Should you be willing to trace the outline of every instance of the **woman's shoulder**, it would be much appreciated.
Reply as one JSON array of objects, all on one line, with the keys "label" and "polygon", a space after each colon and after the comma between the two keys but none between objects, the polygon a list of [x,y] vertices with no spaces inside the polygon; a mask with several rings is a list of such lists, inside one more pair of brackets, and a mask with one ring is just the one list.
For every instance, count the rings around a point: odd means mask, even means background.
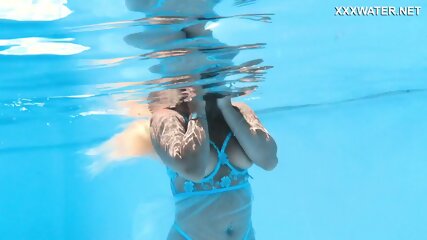
[{"label": "woman's shoulder", "polygon": [[178,112],[174,110],[170,109],[160,109],[155,111],[154,111],[151,117],[150,122],[150,128],[155,132],[157,132],[162,129],[165,129],[183,128],[185,124],[185,118]]},{"label": "woman's shoulder", "polygon": [[167,118],[175,117],[179,119],[180,120],[184,120],[184,116],[180,113],[179,112],[169,108],[161,108],[163,109],[159,109],[153,112],[151,117],[151,121],[155,120],[159,120]]}]

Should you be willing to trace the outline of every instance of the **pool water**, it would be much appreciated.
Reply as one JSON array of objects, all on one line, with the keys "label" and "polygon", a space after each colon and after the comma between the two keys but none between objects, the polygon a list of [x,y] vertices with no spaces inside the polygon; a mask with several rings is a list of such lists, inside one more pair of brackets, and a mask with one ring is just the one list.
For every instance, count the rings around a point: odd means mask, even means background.
[{"label": "pool water", "polygon": [[[214,9],[220,16],[233,16],[241,14],[272,14],[271,23],[236,17],[211,22],[215,37],[230,46],[246,44],[267,43],[256,49],[241,51],[234,62],[241,63],[255,59],[264,59],[263,65],[275,67],[268,70],[256,91],[238,98],[253,108],[278,144],[279,166],[269,173],[255,167],[251,169],[253,194],[253,223],[257,239],[339,240],[346,239],[426,240],[427,204],[427,80],[427,15],[422,12],[418,17],[334,17],[336,6],[362,4],[356,1],[290,1],[264,0],[236,6],[234,1],[223,1]],[[112,165],[95,175],[87,169],[96,159],[84,153],[123,130],[133,119],[123,115],[115,103],[120,99],[134,99],[142,96],[151,88],[99,89],[105,85],[154,79],[158,76],[148,70],[158,60],[130,58],[146,52],[125,43],[124,37],[137,31],[142,27],[125,21],[145,17],[139,12],[131,12],[122,1],[44,0],[30,1],[0,2],[0,237],[5,240],[50,239],[109,240],[140,239],[142,228],[139,221],[142,210],[149,203],[159,203],[170,197],[169,180],[163,165],[149,157],[138,158]],[[405,6],[410,4],[425,7],[424,1],[381,1],[365,4]]]}]

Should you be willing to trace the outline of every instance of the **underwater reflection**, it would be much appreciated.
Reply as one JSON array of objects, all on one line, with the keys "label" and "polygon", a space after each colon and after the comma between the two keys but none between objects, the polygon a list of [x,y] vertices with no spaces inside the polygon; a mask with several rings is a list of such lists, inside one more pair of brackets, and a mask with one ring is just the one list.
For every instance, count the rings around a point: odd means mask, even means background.
[{"label": "underwater reflection", "polygon": [[[90,167],[91,172],[96,174],[112,162],[143,155],[155,155],[166,166],[175,202],[175,218],[168,234],[168,239],[255,239],[251,218],[252,193],[249,181],[250,175],[248,170],[251,166],[256,165],[266,170],[272,170],[277,164],[277,144],[248,105],[232,101],[233,97],[249,94],[255,90],[267,71],[272,66],[262,66],[263,59],[253,59],[237,65],[233,60],[240,51],[264,48],[265,44],[259,43],[229,46],[213,36],[213,32],[215,28],[208,24],[221,18],[213,9],[221,1],[213,0],[179,0],[145,1],[127,0],[126,4],[129,10],[142,12],[152,24],[146,24],[142,31],[127,35],[123,40],[128,44],[143,51],[150,51],[136,56],[92,61],[92,65],[107,67],[111,64],[123,64],[132,60],[157,59],[158,63],[150,67],[149,71],[160,76],[156,79],[134,82],[119,82],[100,85],[101,91],[119,93],[127,91],[146,93],[146,97],[138,96],[139,100],[128,98],[118,104],[125,104],[131,115],[137,115],[140,119],[99,147],[87,153],[93,155],[104,154],[106,160],[94,162]],[[153,239],[152,235],[136,234],[145,239]],[[164,19],[175,20],[158,24],[155,20]],[[243,5],[251,2],[239,1],[235,5]],[[159,226],[158,231],[162,231],[160,220],[155,226]]]}]

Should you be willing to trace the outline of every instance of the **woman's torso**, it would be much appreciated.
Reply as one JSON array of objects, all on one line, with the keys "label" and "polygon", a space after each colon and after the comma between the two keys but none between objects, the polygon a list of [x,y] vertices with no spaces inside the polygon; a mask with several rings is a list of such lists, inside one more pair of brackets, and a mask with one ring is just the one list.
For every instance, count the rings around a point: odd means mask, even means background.
[{"label": "woman's torso", "polygon": [[175,223],[185,234],[180,233],[175,226],[172,227],[169,234],[168,240],[200,240],[250,240],[254,239],[251,218],[251,214],[252,194],[250,184],[245,187],[235,190],[209,195],[201,195],[180,199],[176,201]]},{"label": "woman's torso", "polygon": [[[171,187],[176,199],[176,208],[175,223],[181,228],[193,239],[202,239],[206,240],[213,239],[242,240],[246,234],[246,239],[252,239],[253,235],[251,221],[251,209],[252,195],[250,186],[248,180],[250,176],[247,170],[252,164],[235,138],[228,127],[219,121],[216,126],[211,126],[209,133],[211,139],[209,159],[209,163],[206,169],[205,178],[199,182],[194,182],[182,177],[171,169],[167,169],[171,179]],[[187,239],[174,228],[172,228],[168,239]]]}]

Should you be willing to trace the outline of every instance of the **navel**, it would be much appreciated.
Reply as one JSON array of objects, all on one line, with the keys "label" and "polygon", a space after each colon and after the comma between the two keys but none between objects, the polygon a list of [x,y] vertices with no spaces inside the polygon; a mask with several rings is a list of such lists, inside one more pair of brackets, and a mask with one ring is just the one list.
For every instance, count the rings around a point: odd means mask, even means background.
[{"label": "navel", "polygon": [[227,236],[228,236],[232,237],[234,234],[234,230],[232,225],[229,225],[226,230],[226,232]]}]

